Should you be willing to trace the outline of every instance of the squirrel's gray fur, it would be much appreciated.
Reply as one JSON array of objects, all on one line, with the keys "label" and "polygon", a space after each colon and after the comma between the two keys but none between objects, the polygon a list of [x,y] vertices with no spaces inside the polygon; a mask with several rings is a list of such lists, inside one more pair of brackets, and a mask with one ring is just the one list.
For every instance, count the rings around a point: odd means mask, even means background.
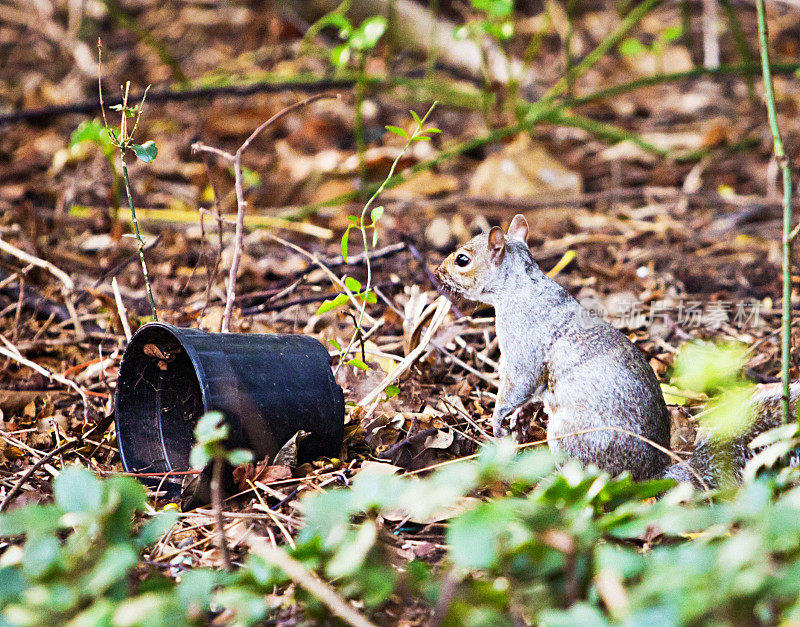
[{"label": "squirrel's gray fur", "polygon": [[[492,305],[496,315],[496,332],[500,348],[500,385],[493,417],[494,436],[506,435],[505,421],[528,400],[540,400],[548,417],[547,438],[551,450],[561,451],[585,464],[594,464],[614,476],[626,470],[637,480],[666,476],[700,485],[695,474],[701,474],[706,484],[713,484],[714,455],[709,440],[701,441],[689,464],[695,469],[694,473],[684,464],[671,465],[671,457],[661,450],[670,448],[670,420],[658,380],[643,354],[618,330],[582,307],[569,293],[540,270],[526,244],[528,224],[520,214],[513,220],[506,236],[498,227],[474,238],[445,259],[435,273],[445,287],[463,298]],[[780,423],[780,411],[760,413],[752,432],[734,445],[734,464],[739,472],[753,452],[746,445],[755,434]],[[760,401],[775,400],[774,391]],[[792,396],[800,394],[799,385]]]}]

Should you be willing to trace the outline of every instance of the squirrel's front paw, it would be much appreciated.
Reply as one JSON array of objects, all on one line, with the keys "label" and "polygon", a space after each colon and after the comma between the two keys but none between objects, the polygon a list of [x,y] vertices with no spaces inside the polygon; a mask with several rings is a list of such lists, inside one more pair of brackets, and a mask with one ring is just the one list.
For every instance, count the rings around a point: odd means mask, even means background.
[{"label": "squirrel's front paw", "polygon": [[509,430],[503,426],[503,418],[497,419],[496,417],[493,421],[493,433],[494,437],[500,438],[509,435]]}]

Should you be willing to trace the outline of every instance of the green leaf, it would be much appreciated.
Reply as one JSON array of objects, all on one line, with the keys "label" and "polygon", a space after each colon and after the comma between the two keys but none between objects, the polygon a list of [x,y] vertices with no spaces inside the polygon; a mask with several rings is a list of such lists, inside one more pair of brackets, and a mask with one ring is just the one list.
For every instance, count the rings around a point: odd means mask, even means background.
[{"label": "green leaf", "polygon": [[348,42],[353,49],[360,51],[367,51],[373,49],[385,32],[387,27],[387,20],[382,16],[375,16],[365,19],[353,32],[350,36]]},{"label": "green leaf", "polygon": [[357,293],[361,291],[362,285],[358,280],[352,277],[345,277],[344,282],[345,286],[350,290]]},{"label": "green leaf", "polygon": [[374,304],[377,303],[377,297],[375,293],[371,291],[364,291],[366,292],[357,294],[358,298],[370,304]]},{"label": "green leaf", "polygon": [[203,469],[212,459],[225,456],[223,445],[229,433],[229,426],[224,420],[223,414],[218,411],[211,411],[205,413],[198,421],[194,431],[196,443],[192,448],[190,455],[190,465],[195,469]]},{"label": "green leaf", "polygon": [[400,392],[400,388],[395,385],[389,385],[384,390],[387,399],[397,396]]},{"label": "green leaf", "polygon": [[46,505],[31,504],[13,509],[0,515],[0,536],[11,536],[25,534],[29,536],[50,533],[62,527],[61,517],[63,513],[62,508],[51,504]]},{"label": "green leaf", "polygon": [[632,38],[627,38],[618,45],[618,51],[624,56],[637,56],[648,52],[648,50],[638,39]]},{"label": "green leaf", "polygon": [[355,367],[362,370],[369,370],[369,366],[365,362],[360,359],[356,358],[351,358],[347,363],[347,364]]},{"label": "green leaf", "polygon": [[198,444],[220,443],[228,437],[229,431],[229,426],[225,423],[223,414],[219,411],[208,411],[198,421],[194,431],[195,437]]},{"label": "green leaf", "polygon": [[149,140],[140,145],[138,144],[131,144],[131,148],[140,160],[146,163],[152,162],[157,157],[157,147],[154,141]]},{"label": "green leaf", "polygon": [[106,590],[119,581],[125,578],[138,561],[138,555],[130,544],[118,544],[107,549],[82,581],[81,588],[98,595]]},{"label": "green leaf", "polygon": [[413,109],[409,111],[412,117],[419,127],[421,127],[422,123],[420,117]]},{"label": "green leaf", "polygon": [[346,38],[352,28],[350,21],[342,14],[337,10],[327,14],[318,20],[314,25],[317,31],[328,26],[333,26],[339,30],[339,36],[342,38]]},{"label": "green leaf", "polygon": [[102,122],[98,120],[84,121],[71,133],[69,144],[70,148],[82,142],[87,141],[94,143],[104,149],[109,149],[113,147],[110,136]]},{"label": "green leaf", "polygon": [[220,577],[220,573],[205,569],[197,568],[193,568],[182,573],[180,582],[177,586],[177,595],[183,606],[187,608],[194,606],[198,608],[202,611],[208,611],[212,595],[212,591],[219,583]]},{"label": "green leaf", "polygon": [[437,134],[442,133],[441,129],[435,127],[432,127],[425,129],[424,133],[433,133]]},{"label": "green leaf", "polygon": [[162,511],[151,518],[142,528],[138,535],[137,542],[140,546],[148,546],[158,541],[162,537],[177,523],[180,518],[180,514],[176,511]]},{"label": "green leaf", "polygon": [[377,528],[375,522],[370,519],[359,525],[356,531],[348,533],[347,539],[342,544],[327,566],[326,573],[330,578],[336,578],[354,574],[363,565],[368,553],[375,544],[377,537]]},{"label": "green leaf", "polygon": [[196,445],[191,449],[190,456],[190,466],[194,469],[201,470],[206,467],[211,460],[212,459],[205,447]]},{"label": "green leaf", "polygon": [[251,451],[244,449],[235,449],[229,452],[226,457],[228,462],[235,467],[251,462],[253,459],[253,454]]},{"label": "green leaf", "polygon": [[376,206],[371,211],[370,218],[373,223],[377,222],[384,214],[384,206]]},{"label": "green leaf", "polygon": [[341,352],[342,348],[340,344],[334,339],[329,339],[327,340],[336,350]]},{"label": "green leaf", "polygon": [[348,227],[343,234],[341,241],[341,251],[343,260],[346,264],[348,258],[349,240],[349,236],[350,228]]},{"label": "green leaf", "polygon": [[54,481],[55,502],[66,512],[88,513],[89,514],[98,513],[101,507],[103,487],[100,481],[94,474],[83,468],[73,465],[64,469]]},{"label": "green leaf", "polygon": [[347,66],[351,56],[351,47],[347,44],[342,44],[333,48],[330,53],[330,61],[332,65],[338,69],[341,69]]},{"label": "green leaf", "polygon": [[387,131],[391,132],[404,138],[404,139],[408,139],[408,133],[403,129],[399,127],[391,125],[386,125],[385,127]]},{"label": "green leaf", "polygon": [[35,579],[41,578],[57,566],[61,550],[61,544],[54,536],[45,536],[29,540],[25,545],[23,563],[23,570],[28,577]]},{"label": "green leaf", "polygon": [[471,5],[476,9],[485,12],[494,17],[504,17],[508,16],[513,12],[514,0],[472,0]]},{"label": "green leaf", "polygon": [[669,27],[658,37],[663,41],[669,42],[670,41],[674,41],[680,38],[683,34],[683,30],[682,26],[678,24]]},{"label": "green leaf", "polygon": [[453,35],[454,39],[459,40],[465,40],[469,38],[471,34],[471,28],[467,25],[462,25],[457,28],[453,31]]},{"label": "green leaf", "polygon": [[347,294],[339,294],[333,299],[325,300],[320,306],[317,311],[315,315],[320,315],[339,307],[343,305],[349,301],[349,298]]},{"label": "green leaf", "polygon": [[18,568],[12,567],[0,568],[0,607],[4,606],[10,601],[17,598],[24,592],[27,587],[27,583],[25,579]]},{"label": "green leaf", "polygon": [[675,359],[673,376],[671,382],[678,387],[704,393],[714,393],[735,383],[739,377],[739,374],[747,359],[748,349],[746,345],[733,343],[723,344],[715,344],[696,342],[683,346]]}]

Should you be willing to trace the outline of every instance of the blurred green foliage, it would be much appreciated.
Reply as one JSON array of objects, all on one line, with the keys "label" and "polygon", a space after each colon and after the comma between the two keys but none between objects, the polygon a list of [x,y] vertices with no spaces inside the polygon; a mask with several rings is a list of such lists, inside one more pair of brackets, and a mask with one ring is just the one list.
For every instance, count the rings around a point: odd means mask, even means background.
[{"label": "blurred green foliage", "polygon": [[[443,624],[518,624],[522,621],[551,625],[599,624],[774,624],[800,619],[800,488],[796,469],[757,476],[725,503],[665,480],[636,483],[625,475],[615,478],[569,461],[558,471],[548,450],[517,451],[509,440],[486,446],[476,460],[447,465],[424,478],[364,471],[358,475],[350,488],[330,491],[303,499],[305,523],[292,556],[333,584],[343,597],[359,601],[369,615],[378,612],[388,602],[436,607],[446,592]],[[173,524],[174,516],[162,513],[134,532],[133,515],[145,507],[144,491],[133,479],[122,477],[101,480],[85,470],[71,466],[55,482],[55,504],[29,505],[0,516],[0,536],[26,539],[7,548],[0,561],[0,605],[3,624],[202,624],[226,608],[235,624],[252,624],[268,616],[281,602],[275,593],[288,583],[287,576],[254,554],[234,573],[199,569],[181,574],[179,583],[137,565],[141,552]],[[419,560],[401,561],[385,535],[403,525],[415,527],[448,517],[446,555],[436,567]],[[324,607],[298,588],[294,597],[312,620],[325,619]],[[671,541],[652,544],[655,528]],[[475,494],[486,494],[488,501],[470,497]]]}]

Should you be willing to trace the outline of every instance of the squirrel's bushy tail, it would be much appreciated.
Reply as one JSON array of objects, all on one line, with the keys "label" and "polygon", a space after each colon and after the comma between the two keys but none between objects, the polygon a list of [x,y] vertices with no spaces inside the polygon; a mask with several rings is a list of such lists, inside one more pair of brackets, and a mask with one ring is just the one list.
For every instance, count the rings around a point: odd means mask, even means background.
[{"label": "squirrel's bushy tail", "polygon": [[[751,399],[748,411],[753,418],[748,431],[731,442],[722,445],[714,441],[707,432],[698,433],[693,454],[684,464],[677,463],[668,467],[664,473],[664,477],[673,479],[678,482],[689,482],[698,487],[704,487],[697,478],[701,476],[707,487],[712,488],[716,487],[718,482],[718,472],[727,467],[732,470],[736,480],[740,481],[745,464],[759,451],[750,448],[749,443],[758,435],[783,423],[781,406],[782,384],[776,383],[758,386]],[[797,416],[797,401],[800,396],[800,380],[790,384],[790,415]]]}]

